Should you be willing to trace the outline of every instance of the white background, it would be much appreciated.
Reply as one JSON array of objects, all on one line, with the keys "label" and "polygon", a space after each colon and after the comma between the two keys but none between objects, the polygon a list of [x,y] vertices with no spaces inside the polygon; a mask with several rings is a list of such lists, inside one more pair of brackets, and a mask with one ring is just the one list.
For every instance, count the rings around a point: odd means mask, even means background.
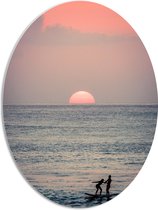
[{"label": "white background", "polygon": [[[4,77],[9,60],[16,43],[18,42],[19,38],[33,21],[44,12],[50,8],[65,1],[47,0],[2,0],[0,7],[0,80],[1,94],[2,96]],[[35,191],[30,186],[24,179],[17,169],[15,164],[11,156],[6,142],[2,122],[0,128],[0,209],[11,210],[9,209],[24,210],[34,209],[37,210],[65,209],[65,207],[62,207],[49,201],[40,195]],[[150,210],[158,210],[158,204],[157,198],[158,178],[158,132],[157,130],[153,144],[146,162],[139,174],[129,186],[126,190],[110,202],[93,208],[92,209],[121,210],[131,210],[135,209]],[[130,24],[136,31],[143,42],[149,54],[155,73],[157,79],[158,77],[158,57],[156,52],[158,51],[158,31],[157,24],[158,14],[157,10],[158,8],[156,0],[97,0],[93,2],[100,3],[110,8],[119,14],[130,23]],[[1,117],[2,115],[2,108],[1,110]]]}]

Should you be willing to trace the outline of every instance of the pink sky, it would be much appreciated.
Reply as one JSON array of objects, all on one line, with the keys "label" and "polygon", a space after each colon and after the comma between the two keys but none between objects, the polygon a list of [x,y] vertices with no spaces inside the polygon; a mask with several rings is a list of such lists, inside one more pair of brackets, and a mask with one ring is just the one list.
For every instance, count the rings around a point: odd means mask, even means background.
[{"label": "pink sky", "polygon": [[50,26],[52,26],[58,24],[63,25],[67,27],[71,27],[75,29],[79,30],[82,32],[95,32],[109,34],[130,34],[132,35],[136,33],[133,30],[119,15],[115,13],[111,10],[99,4],[87,2],[70,2],[72,3],[68,3],[57,6],[54,8],[50,10],[43,15],[44,19],[43,20],[43,27],[44,29]]},{"label": "pink sky", "polygon": [[72,2],[55,7],[36,20],[23,35],[16,48],[11,59],[6,77],[4,91],[4,104],[68,104],[70,96],[77,91],[81,90],[90,92],[94,97],[97,104],[150,104],[157,103],[157,94],[155,78],[151,63],[147,53],[142,43],[137,35],[129,25],[118,15],[112,11],[98,4],[86,2]]}]

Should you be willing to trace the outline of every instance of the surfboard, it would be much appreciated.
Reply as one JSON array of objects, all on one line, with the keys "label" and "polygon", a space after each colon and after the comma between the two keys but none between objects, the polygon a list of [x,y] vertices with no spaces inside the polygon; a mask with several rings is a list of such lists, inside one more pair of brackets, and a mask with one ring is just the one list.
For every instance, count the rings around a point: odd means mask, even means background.
[{"label": "surfboard", "polygon": [[114,197],[118,195],[118,193],[108,194],[103,194],[101,195],[97,194],[99,195],[94,194],[86,193],[84,194],[88,196],[86,197],[93,198],[104,198],[102,197],[110,198]]},{"label": "surfboard", "polygon": [[91,199],[103,198],[107,197],[105,198],[110,197],[104,194],[101,195],[97,194],[98,195],[94,194],[86,193],[85,192],[86,198]]},{"label": "surfboard", "polygon": [[84,194],[92,197],[98,197],[99,195],[87,193]]}]

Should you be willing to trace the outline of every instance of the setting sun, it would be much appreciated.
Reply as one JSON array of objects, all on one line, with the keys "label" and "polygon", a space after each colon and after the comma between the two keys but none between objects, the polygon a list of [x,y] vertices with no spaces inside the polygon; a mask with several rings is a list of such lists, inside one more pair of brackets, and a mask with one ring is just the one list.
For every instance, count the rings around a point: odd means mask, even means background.
[{"label": "setting sun", "polygon": [[69,100],[69,104],[73,105],[74,104],[95,104],[95,100],[93,96],[89,92],[83,91],[80,91],[76,92],[71,96]]}]

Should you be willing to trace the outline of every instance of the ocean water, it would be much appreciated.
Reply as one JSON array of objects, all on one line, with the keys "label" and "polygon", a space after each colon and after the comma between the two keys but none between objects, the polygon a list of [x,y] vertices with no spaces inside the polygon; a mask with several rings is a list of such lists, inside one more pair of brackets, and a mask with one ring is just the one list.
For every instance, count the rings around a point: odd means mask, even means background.
[{"label": "ocean water", "polygon": [[[88,207],[101,204],[110,200],[105,198],[95,199],[87,199],[84,193],[95,193],[96,189],[93,181],[97,181],[101,179],[107,179],[110,173],[112,176],[112,182],[110,192],[114,197],[125,189],[135,177],[141,168],[150,150],[154,136],[157,117],[157,110],[158,106],[106,106],[102,105],[84,106],[57,106],[4,106],[4,122],[7,139],[14,158],[20,171],[29,182],[36,190],[47,198],[59,204],[71,207]],[[104,195],[106,190],[106,185],[102,185]]]}]

